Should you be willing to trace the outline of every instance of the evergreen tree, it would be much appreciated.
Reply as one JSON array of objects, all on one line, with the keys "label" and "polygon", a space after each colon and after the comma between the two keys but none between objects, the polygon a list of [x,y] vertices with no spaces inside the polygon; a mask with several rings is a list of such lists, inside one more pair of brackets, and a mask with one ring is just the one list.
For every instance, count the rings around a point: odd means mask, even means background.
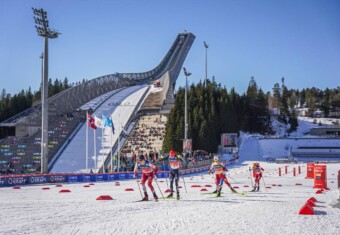
[{"label": "evergreen tree", "polygon": [[316,97],[315,96],[315,89],[311,88],[313,89],[307,89],[306,92],[306,103],[308,109],[309,107],[309,113],[312,114],[315,110]]},{"label": "evergreen tree", "polygon": [[273,89],[273,100],[274,98],[273,104],[273,108],[280,108],[281,104],[281,89],[278,83],[275,83]]},{"label": "evergreen tree", "polygon": [[293,132],[297,130],[298,125],[298,121],[295,111],[294,111],[290,114],[289,121],[290,127],[289,132]]},{"label": "evergreen tree", "polygon": [[340,108],[340,93],[336,93],[332,98],[331,105],[333,108],[337,108],[336,107]]},{"label": "evergreen tree", "polygon": [[6,93],[7,95],[6,90],[7,89],[2,89],[0,96],[0,100],[4,100],[6,97]]},{"label": "evergreen tree", "polygon": [[70,88],[70,85],[68,83],[68,79],[69,78],[65,77],[63,83],[63,87],[62,85],[63,90]]},{"label": "evergreen tree", "polygon": [[[188,119],[189,129],[188,138],[192,138],[193,149],[198,149],[205,150],[209,152],[216,152],[217,148],[220,143],[220,138],[222,133],[230,133],[239,132],[240,130],[252,132],[267,133],[271,132],[270,117],[266,101],[267,97],[262,90],[258,88],[255,80],[252,76],[246,95],[240,96],[236,93],[234,88],[231,89],[229,94],[225,87],[223,88],[214,81],[208,81],[206,89],[200,81],[196,86],[192,85],[188,94]],[[171,149],[178,151],[182,151],[182,141],[184,137],[184,89],[179,88],[176,96],[175,107],[171,110],[166,128],[165,138],[163,144],[163,151],[168,151]]]}]

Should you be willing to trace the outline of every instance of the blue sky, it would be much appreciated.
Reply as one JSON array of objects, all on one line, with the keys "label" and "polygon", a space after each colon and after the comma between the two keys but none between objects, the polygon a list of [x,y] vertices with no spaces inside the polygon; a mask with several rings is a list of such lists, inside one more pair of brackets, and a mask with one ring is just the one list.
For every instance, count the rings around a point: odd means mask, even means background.
[{"label": "blue sky", "polygon": [[[184,64],[192,74],[190,81],[196,83],[205,77],[205,49],[202,41],[209,43],[208,56],[208,78],[215,76],[216,81],[224,85],[229,89],[233,86],[239,94],[245,92],[251,77],[254,76],[257,83],[264,91],[271,91],[275,83],[279,83],[284,76],[287,87],[300,89],[314,86],[323,89],[327,87],[334,88],[340,85],[340,1],[306,0],[269,1],[221,0],[174,0],[168,1],[151,0],[0,0],[0,89],[5,88],[8,93],[16,93],[31,86],[32,90],[38,90],[41,79],[41,61],[39,57],[43,49],[43,39],[37,36],[31,7],[42,8],[48,12],[50,27],[58,30],[62,33],[58,39],[49,40],[49,77],[61,79],[68,78],[71,83],[117,72],[143,72],[154,68],[162,59],[172,44],[177,34],[186,30],[195,34],[196,38]],[[182,72],[176,84],[183,87],[185,78]]]}]

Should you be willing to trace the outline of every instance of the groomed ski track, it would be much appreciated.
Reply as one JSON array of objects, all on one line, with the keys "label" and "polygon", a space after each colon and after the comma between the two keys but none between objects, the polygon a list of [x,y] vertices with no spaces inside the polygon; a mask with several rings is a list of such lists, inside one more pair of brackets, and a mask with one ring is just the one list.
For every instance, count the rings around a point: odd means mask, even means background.
[{"label": "groomed ski track", "polygon": [[[247,193],[247,197],[232,193],[224,186],[222,198],[214,198],[212,194],[203,194],[200,190],[205,187],[210,192],[214,190],[213,176],[205,174],[198,174],[185,177],[187,194],[185,190],[182,177],[180,181],[182,200],[163,200],[131,203],[141,197],[135,180],[120,181],[120,186],[116,186],[114,182],[97,183],[85,188],[83,184],[65,184],[60,188],[53,185],[27,186],[17,190],[10,188],[0,188],[1,216],[0,234],[191,234],[248,234],[253,233],[264,234],[337,234],[340,230],[340,209],[331,206],[338,203],[339,192],[336,188],[336,174],[339,168],[340,164],[327,164],[328,184],[330,190],[320,194],[315,194],[316,190],[312,188],[313,180],[305,179],[306,171],[305,164],[289,165],[288,175],[278,176],[277,169],[284,166],[273,163],[260,163],[265,170],[265,184],[272,188],[265,189],[262,181],[259,193],[246,192],[251,190],[251,183],[249,178],[248,164],[241,162],[229,169],[230,181],[232,185]],[[298,215],[299,210],[310,197],[315,197],[318,201],[315,208],[316,215]],[[292,169],[300,165],[303,171],[301,175],[293,178]],[[96,198],[102,195],[109,195],[115,200],[97,202]],[[165,179],[159,179],[158,182],[163,194],[167,187]],[[58,193],[62,189],[69,189],[71,193]],[[154,183],[157,194],[161,197],[158,186]],[[49,187],[51,190],[42,190],[42,187]],[[124,191],[130,187],[135,191]],[[191,187],[196,184],[202,187]],[[148,193],[151,200],[152,195]]]}]

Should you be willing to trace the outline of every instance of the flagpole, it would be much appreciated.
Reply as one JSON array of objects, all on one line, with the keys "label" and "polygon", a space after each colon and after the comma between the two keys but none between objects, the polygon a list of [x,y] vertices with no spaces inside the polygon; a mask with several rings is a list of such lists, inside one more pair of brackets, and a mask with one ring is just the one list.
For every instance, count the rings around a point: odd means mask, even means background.
[{"label": "flagpole", "polygon": [[[104,174],[105,172],[105,170],[104,167],[105,169],[104,165],[105,161],[104,163],[104,154],[102,154],[102,168]],[[103,132],[104,128],[102,128],[102,132],[101,143],[101,148],[103,148]]]},{"label": "flagpole", "polygon": [[88,172],[88,111],[86,111],[86,160],[85,158],[86,166],[86,172]]},{"label": "flagpole", "polygon": [[111,124],[111,171],[112,173],[114,169],[113,164],[114,166],[113,155],[113,140],[114,130],[114,126],[112,118],[112,116],[110,116]]},{"label": "flagpole", "polygon": [[95,170],[97,170],[97,162],[96,147],[96,133],[94,128],[94,150],[95,164]]},{"label": "flagpole", "polygon": [[110,139],[111,145],[110,143],[111,151],[111,174],[112,172],[112,132],[111,130]]},{"label": "flagpole", "polygon": [[118,171],[119,173],[120,167],[120,138],[122,130],[122,128],[120,120],[120,113],[119,115],[119,119],[120,129],[118,139],[119,142],[118,142],[117,161],[118,161],[117,163]]}]

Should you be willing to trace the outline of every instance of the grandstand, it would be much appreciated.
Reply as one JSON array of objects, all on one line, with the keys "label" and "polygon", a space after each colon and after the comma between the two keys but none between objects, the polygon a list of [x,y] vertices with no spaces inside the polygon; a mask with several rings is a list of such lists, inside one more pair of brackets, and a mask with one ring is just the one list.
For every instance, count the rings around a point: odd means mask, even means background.
[{"label": "grandstand", "polygon": [[[24,137],[8,137],[1,142],[0,149],[0,159],[1,163],[0,168],[0,172],[4,174],[9,173],[13,174],[30,173],[35,173],[40,171],[41,157],[41,149],[40,145],[41,139],[41,133],[38,132],[30,136]],[[49,120],[49,129],[48,134],[49,138],[48,145],[48,158],[50,161],[57,151],[61,143],[65,142],[73,131],[80,123],[84,121],[84,114],[80,112],[75,112],[72,114],[59,116],[55,116]]]},{"label": "grandstand", "polygon": [[[130,95],[123,92],[132,87],[136,87],[133,92],[141,92],[140,100],[134,104],[132,111],[128,116],[123,113],[121,117],[125,119],[123,128],[131,131],[140,113],[157,113],[168,114],[175,103],[173,93],[176,82],[185,59],[195,38],[192,33],[180,33],[159,65],[149,71],[141,73],[117,73],[98,77],[68,89],[48,99],[49,109],[48,117],[49,121],[48,152],[49,170],[58,165],[67,149],[81,134],[81,130],[85,125],[85,111],[90,110],[99,117],[101,113],[94,113],[111,98],[121,92],[125,94],[121,101],[113,101],[113,106],[124,106],[124,100]],[[0,123],[0,133],[2,134],[0,142],[0,172],[17,174],[24,173],[34,173],[40,171],[41,119],[41,103],[15,116]],[[121,129],[116,137],[116,141],[105,142],[106,136],[99,138],[99,145],[106,144],[105,149],[110,151],[103,151],[103,159],[98,164],[104,167],[103,163],[106,162],[112,151],[117,151],[118,139],[125,141],[123,137],[119,138],[122,134]],[[114,109],[105,114],[113,119],[117,119],[118,111],[114,114]],[[151,88],[156,80],[159,84],[160,88],[155,90]],[[97,147],[92,146],[91,152]],[[125,105],[126,110],[130,105]],[[72,158],[67,160],[72,163]],[[139,86],[148,86],[143,88]]]},{"label": "grandstand", "polygon": [[124,146],[123,145],[122,153],[128,157],[132,157],[133,154],[138,154],[148,152],[146,153],[152,152],[156,153],[162,150],[162,146],[165,133],[165,125],[167,121],[167,117],[161,114],[153,114],[149,115],[141,116],[138,121],[135,127],[127,139]]}]

